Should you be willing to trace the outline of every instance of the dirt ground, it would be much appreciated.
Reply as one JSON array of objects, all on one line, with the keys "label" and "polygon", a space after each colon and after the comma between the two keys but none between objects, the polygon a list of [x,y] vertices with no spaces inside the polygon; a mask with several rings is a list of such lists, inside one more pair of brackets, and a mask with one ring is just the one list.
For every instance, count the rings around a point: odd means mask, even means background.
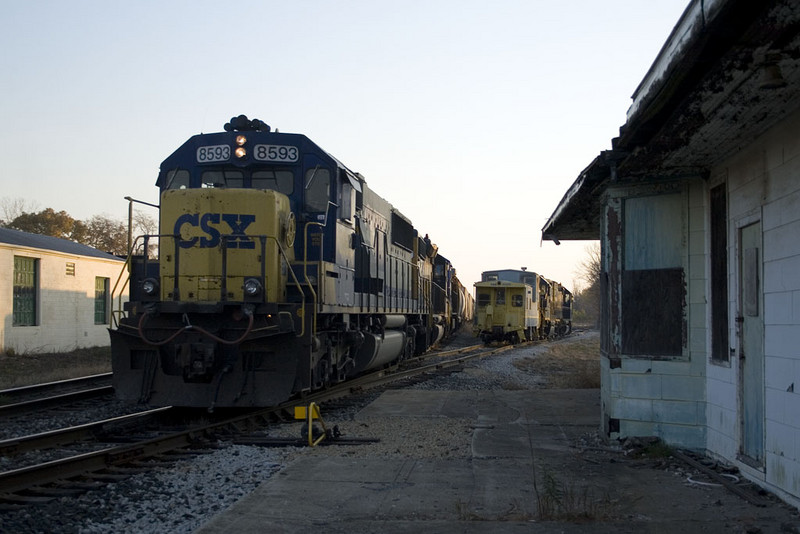
[{"label": "dirt ground", "polygon": [[21,354],[0,352],[0,389],[5,389],[78,377],[111,372],[111,355],[109,347],[96,347],[92,348],[80,349],[66,353],[31,353]]}]

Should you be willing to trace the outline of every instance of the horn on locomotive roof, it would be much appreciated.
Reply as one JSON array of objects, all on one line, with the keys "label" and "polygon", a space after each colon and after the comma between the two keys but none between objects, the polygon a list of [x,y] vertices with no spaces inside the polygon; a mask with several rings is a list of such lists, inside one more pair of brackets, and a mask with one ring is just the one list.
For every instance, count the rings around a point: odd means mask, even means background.
[{"label": "horn on locomotive roof", "polygon": [[229,122],[224,125],[224,130],[229,132],[234,131],[259,131],[270,132],[271,129],[269,125],[260,120],[255,118],[251,120],[245,115],[239,115],[239,116],[231,118]]}]

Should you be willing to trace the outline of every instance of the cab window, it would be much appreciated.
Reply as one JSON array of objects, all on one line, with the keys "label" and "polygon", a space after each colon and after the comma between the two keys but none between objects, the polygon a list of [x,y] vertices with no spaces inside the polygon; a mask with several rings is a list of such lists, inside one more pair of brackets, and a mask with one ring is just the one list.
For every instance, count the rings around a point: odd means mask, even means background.
[{"label": "cab window", "polygon": [[225,171],[207,171],[203,172],[201,180],[201,187],[206,188],[217,188],[221,187],[242,188],[244,184],[243,172],[239,171],[223,170]]},{"label": "cab window", "polygon": [[505,289],[503,288],[499,288],[496,290],[495,299],[495,304],[500,305],[504,305],[505,303]]},{"label": "cab window", "polygon": [[330,185],[330,173],[328,169],[318,167],[307,170],[305,177],[305,210],[308,212],[326,212],[330,195],[329,189]]},{"label": "cab window", "polygon": [[516,295],[512,295],[512,307],[522,307],[523,305],[523,295],[519,294],[514,294]]},{"label": "cab window", "polygon": [[287,195],[291,195],[293,191],[294,185],[293,175],[291,171],[259,170],[261,171],[254,171],[251,176],[251,187],[255,189],[265,189],[277,191]]},{"label": "cab window", "polygon": [[490,301],[490,295],[487,293],[478,293],[477,298],[477,306],[480,307],[484,307],[488,305]]},{"label": "cab window", "polygon": [[167,189],[187,189],[190,185],[190,173],[186,170],[172,170],[167,172],[166,179]]}]

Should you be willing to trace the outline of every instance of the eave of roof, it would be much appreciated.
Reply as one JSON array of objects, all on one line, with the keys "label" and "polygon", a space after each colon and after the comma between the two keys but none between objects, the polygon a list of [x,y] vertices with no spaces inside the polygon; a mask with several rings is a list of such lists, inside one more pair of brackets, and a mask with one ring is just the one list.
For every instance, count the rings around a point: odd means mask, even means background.
[{"label": "eave of roof", "polygon": [[[745,0],[692,0],[633,96],[626,123],[620,130],[620,136],[612,141],[613,150],[601,153],[577,178],[542,229],[542,238],[551,240],[596,239],[600,237],[601,198],[611,181],[630,182],[654,181],[685,176],[707,176],[709,169],[797,108],[800,101],[800,10],[793,3],[776,0],[757,2]],[[779,67],[785,83],[782,87],[766,89],[762,74],[771,61]]]},{"label": "eave of roof", "polygon": [[84,256],[116,261],[125,261],[116,256],[101,251],[89,246],[55,237],[35,234],[7,228],[0,228],[0,244],[5,244],[9,245],[57,252],[79,256]]}]

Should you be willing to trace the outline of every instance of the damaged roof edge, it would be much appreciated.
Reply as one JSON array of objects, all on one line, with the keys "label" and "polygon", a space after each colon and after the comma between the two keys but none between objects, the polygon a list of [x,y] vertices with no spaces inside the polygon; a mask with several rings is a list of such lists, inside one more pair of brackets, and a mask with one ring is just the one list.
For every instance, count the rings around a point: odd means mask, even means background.
[{"label": "damaged roof edge", "polygon": [[[590,209],[582,210],[583,220],[578,226],[584,227],[583,231],[572,231],[566,226],[562,229],[561,227],[575,219],[575,205],[579,202],[592,202],[592,194],[603,181],[603,176],[607,177],[609,172],[605,156],[601,153],[585,168],[567,191],[542,229],[542,240],[550,240],[558,244],[560,239],[599,239],[599,220],[594,220]],[[585,227],[587,223],[595,227],[597,236],[589,237],[585,236]]]},{"label": "damaged roof edge", "polygon": [[699,33],[705,26],[710,14],[717,11],[720,5],[728,0],[692,0],[686,8],[642,80],[632,95],[632,103],[627,112],[626,122],[631,122],[635,116],[649,100],[648,96],[653,94],[654,90],[658,91],[663,81],[676,64],[680,63],[684,53]]}]

